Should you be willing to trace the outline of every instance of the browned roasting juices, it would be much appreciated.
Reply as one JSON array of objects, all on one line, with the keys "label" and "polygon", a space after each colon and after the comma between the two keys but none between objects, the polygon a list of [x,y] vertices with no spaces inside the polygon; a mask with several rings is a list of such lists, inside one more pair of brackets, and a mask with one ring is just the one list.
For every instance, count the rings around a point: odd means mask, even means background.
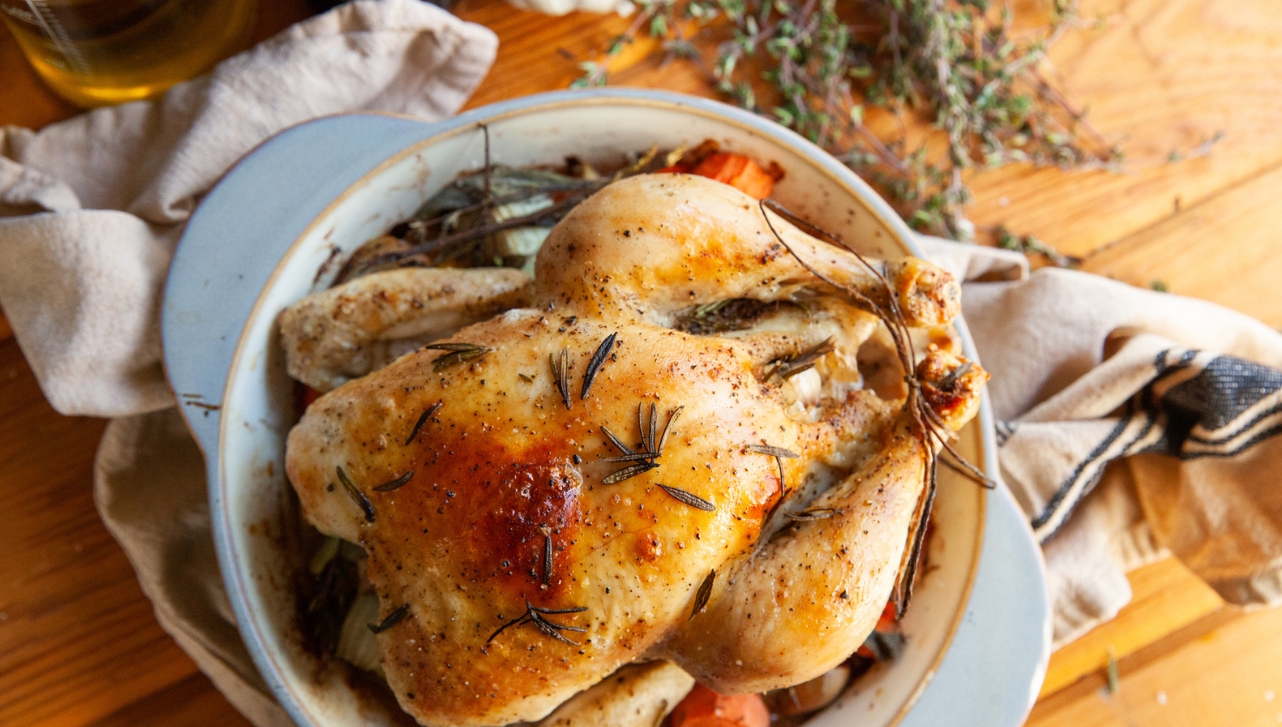
[{"label": "browned roasting juices", "polygon": [[[962,357],[948,326],[959,311],[960,287],[947,273],[917,258],[870,262],[808,234],[732,186],[688,174],[641,174],[602,187],[555,225],[535,257],[533,281],[516,270],[405,268],[361,276],[295,304],[280,320],[291,374],[322,392],[288,438],[287,469],[309,523],[363,549],[378,608],[369,619],[387,681],[403,708],[423,725],[650,724],[681,702],[695,681],[722,693],[764,692],[808,682],[843,664],[865,641],[916,561],[937,447],[975,415],[987,373]],[[385,341],[400,337],[418,341],[397,358]]]}]

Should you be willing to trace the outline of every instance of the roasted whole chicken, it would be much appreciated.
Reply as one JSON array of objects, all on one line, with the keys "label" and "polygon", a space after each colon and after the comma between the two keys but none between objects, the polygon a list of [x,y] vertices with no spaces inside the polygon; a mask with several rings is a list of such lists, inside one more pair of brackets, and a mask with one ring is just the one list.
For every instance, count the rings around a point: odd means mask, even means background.
[{"label": "roasted whole chicken", "polygon": [[[556,226],[540,251],[532,284],[484,270],[401,270],[360,278],[301,303],[281,317],[291,374],[323,390],[356,375],[313,403],[288,438],[287,470],[307,519],[321,531],[362,545],[380,605],[377,639],[387,680],[405,710],[424,725],[589,724],[652,725],[698,681],[722,693],[757,692],[805,682],[839,664],[865,641],[905,567],[937,442],[924,431],[923,417],[943,429],[957,430],[975,414],[987,373],[960,356],[948,324],[958,312],[960,289],[948,274],[917,258],[866,265],[850,252],[815,238],[730,186],[696,176],[657,173],[616,181],[580,204]],[[371,372],[369,346],[399,328],[417,335],[449,316],[462,328]],[[906,372],[890,329],[877,312],[896,311],[916,355]],[[318,319],[339,310],[349,316],[336,343]]]}]

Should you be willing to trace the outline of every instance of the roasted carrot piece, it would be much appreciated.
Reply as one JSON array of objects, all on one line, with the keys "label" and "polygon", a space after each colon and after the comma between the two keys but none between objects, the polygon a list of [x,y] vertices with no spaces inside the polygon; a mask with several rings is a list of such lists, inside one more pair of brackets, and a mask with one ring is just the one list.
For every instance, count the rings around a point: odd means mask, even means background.
[{"label": "roasted carrot piece", "polygon": [[670,723],[671,727],[770,727],[770,714],[761,696],[756,694],[723,695],[697,684],[687,697],[672,712]]},{"label": "roasted carrot piece", "polygon": [[893,601],[887,604],[876,625],[875,630],[883,632],[889,632],[894,631],[897,623],[895,616],[895,610]]},{"label": "roasted carrot piece", "polygon": [[707,177],[730,185],[756,199],[762,199],[770,195],[777,177],[773,167],[769,172],[747,156],[740,154],[717,152],[704,157],[693,170],[694,174]]},{"label": "roasted carrot piece", "polygon": [[297,386],[295,393],[296,409],[297,407],[300,416],[311,404],[321,396],[321,393],[309,386],[300,383]]}]

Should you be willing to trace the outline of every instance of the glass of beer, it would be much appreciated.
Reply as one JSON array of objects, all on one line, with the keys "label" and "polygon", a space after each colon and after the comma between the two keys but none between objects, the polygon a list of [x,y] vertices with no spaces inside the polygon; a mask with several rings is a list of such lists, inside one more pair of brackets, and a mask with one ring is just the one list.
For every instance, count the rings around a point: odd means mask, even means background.
[{"label": "glass of beer", "polygon": [[32,65],[54,91],[76,104],[87,108],[156,96],[172,85],[204,72],[222,59],[248,46],[256,14],[256,0],[0,0],[0,13]]}]

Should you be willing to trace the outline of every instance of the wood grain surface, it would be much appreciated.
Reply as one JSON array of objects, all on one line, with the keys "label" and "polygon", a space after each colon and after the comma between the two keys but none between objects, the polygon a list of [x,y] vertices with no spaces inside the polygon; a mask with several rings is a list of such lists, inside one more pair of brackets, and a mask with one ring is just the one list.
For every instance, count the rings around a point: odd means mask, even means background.
[{"label": "wood grain surface", "polygon": [[[974,220],[982,226],[1005,224],[1084,258],[1083,268],[1143,287],[1160,280],[1173,292],[1212,300],[1282,327],[1282,13],[1275,0],[1089,0],[1082,5],[1087,22],[1052,50],[1059,84],[1090,110],[1091,122],[1106,136],[1121,140],[1128,157],[1122,173],[1011,169],[973,175]],[[50,409],[0,312],[0,553],[0,724],[27,727],[247,725],[158,626],[124,556],[97,518],[92,499],[92,458],[105,422],[59,416]],[[1030,724],[1038,727],[1155,726],[1236,727],[1282,723],[1282,610],[1243,614],[1231,609],[1179,564],[1167,559],[1130,574],[1135,599],[1119,616],[1056,653]],[[515,10],[496,0],[465,0],[455,9],[462,17],[491,27],[501,39],[499,58],[468,106],[567,86],[628,20],[579,14],[554,19]],[[77,112],[40,85],[7,32],[0,32],[0,123],[37,128]],[[687,64],[661,65],[639,43],[616,60],[614,83],[708,94],[703,72]],[[264,2],[257,37],[264,38],[310,13],[303,0]],[[1119,690],[1109,694],[1104,673],[1110,648],[1118,660]],[[1045,13],[1047,1],[1017,2],[1018,12]]]}]

